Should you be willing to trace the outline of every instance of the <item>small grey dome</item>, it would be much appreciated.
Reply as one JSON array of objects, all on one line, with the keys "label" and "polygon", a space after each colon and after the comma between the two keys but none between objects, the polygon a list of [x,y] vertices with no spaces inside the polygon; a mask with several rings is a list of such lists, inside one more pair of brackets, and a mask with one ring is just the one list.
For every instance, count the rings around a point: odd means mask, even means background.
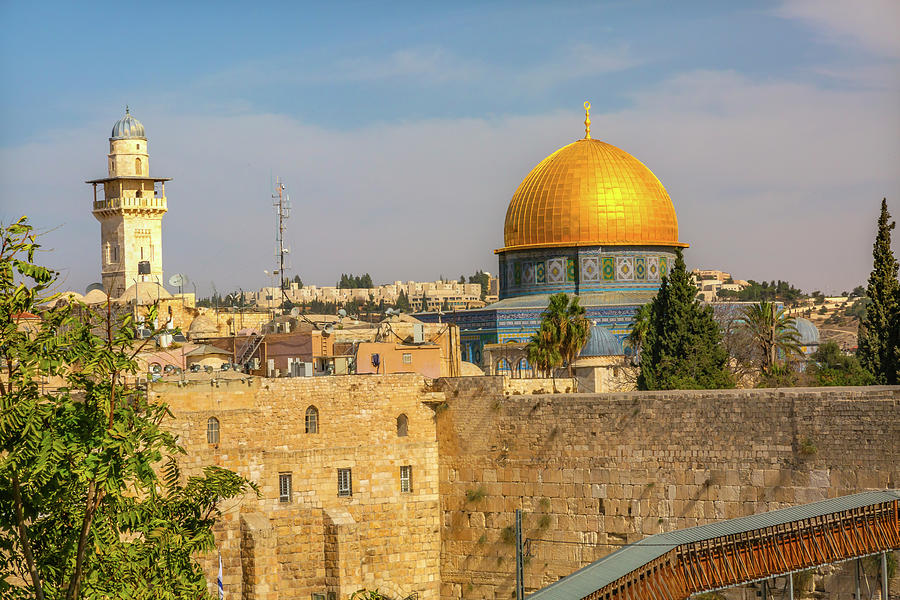
[{"label": "small grey dome", "polygon": [[818,329],[812,322],[804,318],[795,318],[794,325],[799,334],[799,344],[806,346],[815,345],[820,343],[820,338]]},{"label": "small grey dome", "polygon": [[598,325],[595,325],[590,328],[588,340],[584,347],[579,354],[580,357],[613,356],[623,355],[624,352],[621,344],[615,336],[606,328]]},{"label": "small grey dome", "polygon": [[144,127],[140,121],[139,121],[130,114],[128,107],[126,107],[126,114],[114,124],[111,135],[111,139],[146,139]]}]

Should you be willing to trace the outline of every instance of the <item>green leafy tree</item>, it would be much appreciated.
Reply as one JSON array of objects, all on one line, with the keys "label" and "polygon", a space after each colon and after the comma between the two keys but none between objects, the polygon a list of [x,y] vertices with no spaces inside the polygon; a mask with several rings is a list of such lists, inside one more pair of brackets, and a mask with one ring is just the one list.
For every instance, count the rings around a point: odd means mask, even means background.
[{"label": "green leafy tree", "polygon": [[393,598],[377,590],[359,589],[350,596],[350,600],[393,600]]},{"label": "green leafy tree", "polygon": [[810,355],[810,362],[807,371],[814,379],[817,385],[824,386],[858,386],[869,385],[874,382],[874,376],[863,368],[855,356],[844,354],[835,342],[829,341],[820,345],[816,352]]},{"label": "green leafy tree", "polygon": [[641,354],[638,382],[639,389],[706,389],[734,387],[733,379],[727,368],[727,353],[721,342],[721,334],[710,307],[702,305],[696,298],[697,290],[686,271],[682,251],[678,248],[674,265],[669,275],[663,278],[658,294],[651,303],[649,322]]},{"label": "green leafy tree", "polygon": [[795,319],[787,315],[784,310],[779,308],[773,303],[763,302],[743,308],[743,326],[749,332],[751,341],[758,349],[761,362],[760,369],[762,373],[769,374],[777,364],[779,353],[788,360],[793,356],[801,354],[802,350],[799,343],[800,335],[795,325]]},{"label": "green leafy tree", "polygon": [[401,311],[408,312],[412,309],[407,295],[404,290],[401,289],[395,304],[395,308]]},{"label": "green leafy tree", "polygon": [[891,247],[891,231],[895,226],[887,209],[886,199],[883,198],[873,250],[873,269],[870,275],[866,292],[869,302],[864,320],[860,323],[858,333],[858,357],[862,366],[874,375],[876,384],[896,385],[900,379],[900,284],[898,284],[898,263],[893,254]]},{"label": "green leafy tree", "polygon": [[[87,598],[141,598],[180,599],[208,597],[206,581],[195,557],[214,548],[213,528],[221,501],[256,488],[253,484],[226,469],[210,466],[202,474],[186,478],[179,473],[175,458],[184,451],[162,424],[172,416],[165,404],[149,400],[145,391],[132,384],[136,370],[135,326],[131,314],[114,323],[110,304],[102,311],[92,311],[81,303],[67,302],[43,309],[58,274],[33,262],[39,245],[25,217],[0,230],[0,351],[2,366],[0,379],[0,598],[74,599]],[[22,326],[22,314],[41,314],[38,325]],[[155,317],[155,307],[150,310],[149,321]]]},{"label": "green leafy tree", "polygon": [[473,275],[469,277],[468,282],[473,284],[476,283],[481,285],[481,289],[480,300],[485,300],[485,299],[490,287],[490,276],[479,269]]}]

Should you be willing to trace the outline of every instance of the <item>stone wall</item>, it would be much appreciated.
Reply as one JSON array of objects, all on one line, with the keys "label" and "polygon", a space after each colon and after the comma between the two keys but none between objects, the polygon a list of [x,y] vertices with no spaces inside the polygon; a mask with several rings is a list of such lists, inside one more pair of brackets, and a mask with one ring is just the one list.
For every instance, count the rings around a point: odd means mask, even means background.
[{"label": "stone wall", "polygon": [[525,573],[526,590],[535,590],[642,536],[871,489],[900,486],[900,387],[652,392],[600,395],[577,394],[513,395],[501,377],[439,379],[434,388],[445,392],[448,402],[437,411],[442,523],[441,598],[507,599],[513,594],[515,565],[513,540],[514,509],[522,509],[529,555]]},{"label": "stone wall", "polygon": [[[198,382],[153,384],[149,394],[168,403],[175,417],[172,428],[188,452],[182,461],[186,476],[211,463],[231,469],[258,483],[261,493],[225,502],[224,517],[216,529],[217,545],[222,557],[227,598],[280,600],[312,598],[312,593],[345,598],[361,587],[378,588],[400,598],[417,591],[421,599],[436,599],[439,593],[440,515],[437,474],[437,445],[432,404],[444,400],[442,395],[429,392],[421,375],[396,375],[269,379],[252,378]],[[338,497],[338,468],[351,468],[352,497]],[[279,475],[292,474],[291,502],[279,501]],[[311,405],[318,409],[318,433],[306,433],[305,414]],[[412,492],[400,492],[400,466],[412,466]],[[208,580],[214,585],[218,564],[216,555],[203,558]],[[208,443],[207,427],[210,417],[219,420],[219,443]],[[397,418],[404,413],[408,419],[408,436],[398,436]]]}]

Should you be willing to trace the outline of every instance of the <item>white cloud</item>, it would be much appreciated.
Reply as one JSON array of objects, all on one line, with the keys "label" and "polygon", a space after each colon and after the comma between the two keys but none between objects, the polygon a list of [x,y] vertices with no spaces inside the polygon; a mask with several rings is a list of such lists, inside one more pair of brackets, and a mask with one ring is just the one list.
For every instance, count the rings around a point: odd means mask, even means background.
[{"label": "white cloud", "polygon": [[458,82],[465,82],[483,78],[485,73],[485,66],[476,61],[466,61],[441,48],[412,48],[395,51],[384,57],[363,56],[338,60],[335,65],[332,76],[335,81],[359,82],[403,79],[413,79],[419,82],[439,83]]},{"label": "white cloud", "polygon": [[786,0],[775,10],[775,14],[783,18],[799,20],[822,32],[829,41],[863,47],[874,53],[887,57],[900,58],[900,37],[897,30],[900,25],[900,4],[895,0]]},{"label": "white cloud", "polygon": [[643,64],[645,60],[634,55],[626,45],[611,48],[599,47],[595,45],[581,42],[571,45],[556,56],[552,56],[545,61],[522,71],[516,78],[518,85],[526,89],[540,88],[546,89],[568,81],[590,78],[599,75],[627,70]]},{"label": "white cloud", "polygon": [[[220,290],[262,285],[274,259],[270,175],[281,175],[295,203],[288,231],[294,269],[309,283],[332,284],[341,272],[370,272],[376,280],[452,277],[480,268],[497,269],[492,250],[502,245],[502,227],[507,203],[522,178],[542,157],[583,135],[581,106],[568,111],[534,116],[379,123],[353,131],[330,130],[274,114],[196,115],[165,113],[139,115],[149,131],[152,173],[176,178],[167,187],[170,211],[165,220],[165,262],[167,273],[185,272],[206,289],[213,280]],[[849,289],[867,278],[878,200],[887,195],[894,214],[900,218],[900,141],[896,91],[823,89],[807,84],[752,80],[732,72],[686,72],[634,96],[632,107],[611,113],[592,113],[593,134],[634,154],[659,176],[675,201],[683,240],[690,242],[689,263],[732,270],[740,278],[787,279],[806,289]],[[104,173],[108,123],[100,123],[0,151],[0,192],[3,220],[28,212],[41,226],[64,226],[47,237],[56,251],[48,260],[71,270],[70,279],[76,289],[97,278],[99,228],[90,215],[90,189],[81,181]]]}]

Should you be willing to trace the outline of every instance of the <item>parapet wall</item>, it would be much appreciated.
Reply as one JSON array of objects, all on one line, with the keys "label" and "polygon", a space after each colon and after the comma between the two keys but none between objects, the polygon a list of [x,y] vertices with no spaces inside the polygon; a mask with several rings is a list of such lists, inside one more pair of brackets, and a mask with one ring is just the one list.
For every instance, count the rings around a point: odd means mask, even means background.
[{"label": "parapet wall", "polygon": [[515,567],[512,534],[515,508],[524,510],[524,537],[529,538],[525,582],[527,591],[542,587],[623,545],[651,534],[866,490],[900,486],[900,387],[780,389],[652,392],[599,395],[577,394],[515,395],[506,388],[501,377],[439,379],[434,388],[444,392],[448,403],[437,412],[442,520],[441,547],[442,598],[508,599],[513,592]]}]

